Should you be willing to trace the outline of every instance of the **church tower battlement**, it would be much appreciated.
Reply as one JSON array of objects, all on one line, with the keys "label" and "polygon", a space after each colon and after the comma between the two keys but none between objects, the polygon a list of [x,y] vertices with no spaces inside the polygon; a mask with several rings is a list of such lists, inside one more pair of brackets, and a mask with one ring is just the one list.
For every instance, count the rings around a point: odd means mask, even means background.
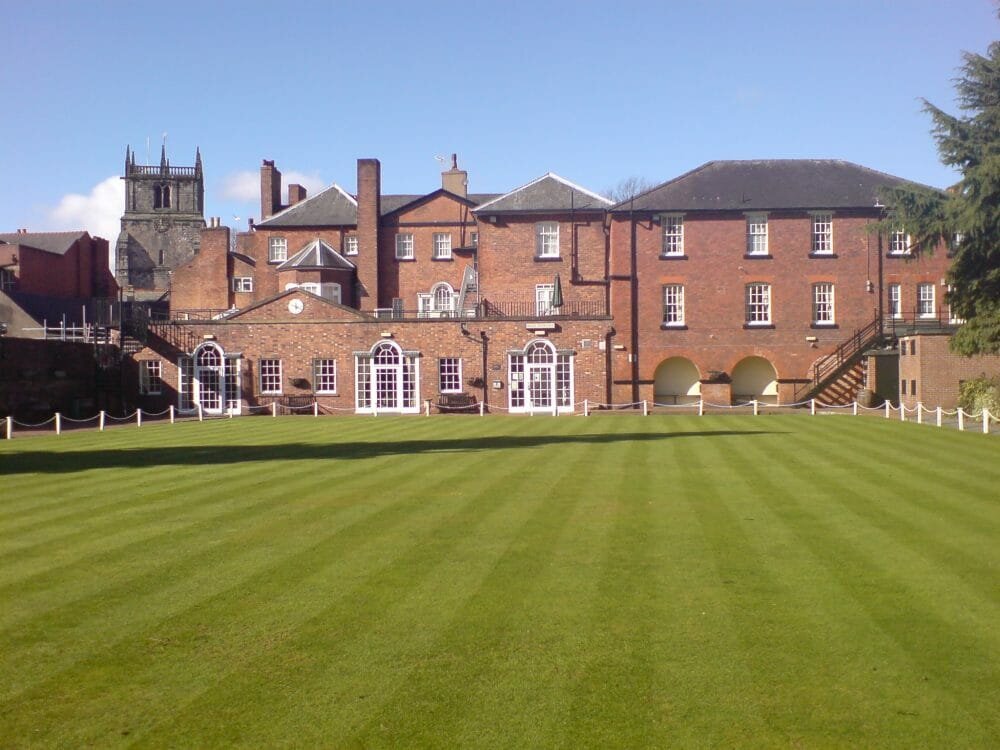
[{"label": "church tower battlement", "polygon": [[125,183],[125,210],[121,220],[121,231],[116,244],[116,277],[120,286],[133,286],[138,298],[159,299],[169,292],[171,270],[189,262],[198,251],[201,231],[206,225],[204,217],[204,180],[200,150],[196,150],[195,166],[172,166],[168,161],[164,144],[159,165],[136,165],[134,152],[127,146],[123,179]]}]

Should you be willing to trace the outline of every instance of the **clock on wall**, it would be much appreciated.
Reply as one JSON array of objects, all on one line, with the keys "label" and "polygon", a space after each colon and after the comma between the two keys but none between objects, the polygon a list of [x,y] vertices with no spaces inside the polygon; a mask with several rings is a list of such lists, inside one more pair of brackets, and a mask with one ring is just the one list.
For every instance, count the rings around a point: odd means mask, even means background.
[{"label": "clock on wall", "polygon": [[304,307],[303,303],[301,299],[296,298],[289,301],[288,307],[289,312],[295,315],[301,313]]}]

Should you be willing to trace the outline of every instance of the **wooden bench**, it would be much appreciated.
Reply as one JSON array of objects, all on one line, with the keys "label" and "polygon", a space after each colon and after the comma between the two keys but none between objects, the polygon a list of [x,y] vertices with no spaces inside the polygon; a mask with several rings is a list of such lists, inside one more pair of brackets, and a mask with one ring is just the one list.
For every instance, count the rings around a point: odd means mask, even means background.
[{"label": "wooden bench", "polygon": [[439,394],[438,402],[435,405],[440,413],[478,413],[479,409],[478,402],[474,394],[462,393],[447,393]]}]

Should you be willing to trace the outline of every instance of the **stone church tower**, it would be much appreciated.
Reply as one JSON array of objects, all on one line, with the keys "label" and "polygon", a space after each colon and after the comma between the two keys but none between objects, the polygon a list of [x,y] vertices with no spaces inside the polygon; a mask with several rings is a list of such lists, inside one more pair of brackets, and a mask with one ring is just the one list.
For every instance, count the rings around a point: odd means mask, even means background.
[{"label": "stone church tower", "polygon": [[196,151],[195,165],[191,167],[171,167],[163,145],[159,166],[136,165],[134,153],[127,146],[125,164],[125,210],[121,220],[121,231],[116,244],[116,278],[121,287],[133,286],[137,299],[152,300],[161,298],[170,290],[170,276],[173,269],[186,263],[199,251],[200,232],[206,225],[204,218],[204,183],[200,150]]}]

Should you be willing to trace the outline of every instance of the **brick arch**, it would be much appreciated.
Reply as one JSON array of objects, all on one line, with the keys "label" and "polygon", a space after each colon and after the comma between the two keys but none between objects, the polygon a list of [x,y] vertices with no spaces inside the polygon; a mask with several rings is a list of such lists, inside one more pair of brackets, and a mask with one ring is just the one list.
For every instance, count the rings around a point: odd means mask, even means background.
[{"label": "brick arch", "polygon": [[654,400],[659,403],[679,403],[696,402],[701,396],[701,374],[699,368],[691,359],[681,356],[670,356],[661,361],[654,372]]},{"label": "brick arch", "polygon": [[738,402],[753,399],[770,403],[777,403],[778,397],[778,376],[776,368],[770,360],[758,355],[750,355],[743,358],[735,364],[730,373],[732,383],[731,387],[733,401]]}]

